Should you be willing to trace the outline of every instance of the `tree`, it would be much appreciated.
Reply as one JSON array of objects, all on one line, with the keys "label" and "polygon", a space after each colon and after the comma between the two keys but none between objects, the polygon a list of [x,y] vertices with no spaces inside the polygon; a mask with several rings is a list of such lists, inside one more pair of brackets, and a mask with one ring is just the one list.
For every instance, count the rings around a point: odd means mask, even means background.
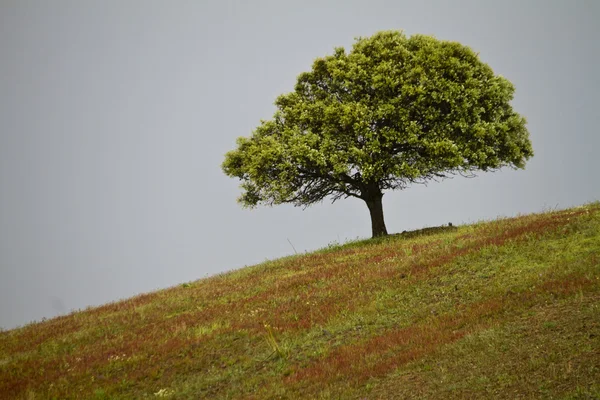
[{"label": "tree", "polygon": [[505,166],[524,168],[525,163],[533,154],[525,119],[513,110],[510,104],[515,88],[507,79],[495,73],[467,46],[422,35],[405,36],[402,32],[386,31],[367,38],[357,38],[350,52],[341,47],[335,48],[334,54],[314,60],[311,71],[299,74],[294,90],[277,98],[275,102],[277,110],[271,120],[262,121],[250,137],[238,137],[236,149],[227,153],[222,168],[227,175],[241,179],[243,192],[238,201],[248,207],[289,203],[299,206],[308,206],[330,197],[333,202],[341,198],[354,197],[365,201],[371,216],[373,237],[387,235],[381,199],[385,191],[405,188],[412,184],[442,179],[457,174],[473,176],[476,171],[493,171]]}]

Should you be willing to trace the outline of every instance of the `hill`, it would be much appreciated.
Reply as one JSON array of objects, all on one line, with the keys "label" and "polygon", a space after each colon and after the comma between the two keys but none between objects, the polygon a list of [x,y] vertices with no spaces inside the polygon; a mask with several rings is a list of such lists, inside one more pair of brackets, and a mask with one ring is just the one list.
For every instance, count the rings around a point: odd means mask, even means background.
[{"label": "hill", "polygon": [[159,398],[182,399],[354,398],[358,399],[451,398],[600,398],[600,202],[571,209],[516,217],[462,226],[424,230],[332,247],[308,254],[276,260],[7,331],[0,332],[0,399],[128,399]]}]

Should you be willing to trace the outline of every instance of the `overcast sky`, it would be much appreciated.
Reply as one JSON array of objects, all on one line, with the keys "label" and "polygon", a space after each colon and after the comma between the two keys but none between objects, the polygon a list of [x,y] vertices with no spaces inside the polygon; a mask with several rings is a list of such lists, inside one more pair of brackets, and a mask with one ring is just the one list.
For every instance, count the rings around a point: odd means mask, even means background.
[{"label": "overcast sky", "polygon": [[434,35],[440,39],[458,41],[480,52],[481,59],[516,85],[515,110],[526,117],[535,153],[524,171],[505,170],[471,179],[460,178],[385,194],[384,207],[388,231],[396,232],[451,222],[457,224],[571,206],[600,199],[599,124],[600,2],[592,0],[550,1],[416,1],[279,1],[132,1],[52,1],[0,0],[0,326],[6,329],[91,305],[97,305],[294,253],[288,239],[300,252],[371,235],[368,208],[355,198],[304,209],[285,206],[247,210],[237,205],[238,181],[226,177],[219,168],[225,152],[235,147],[235,137],[249,135],[256,125],[273,114],[275,96],[292,90],[298,74],[309,69],[314,58],[330,54],[335,46],[350,47],[356,37],[392,29]]}]

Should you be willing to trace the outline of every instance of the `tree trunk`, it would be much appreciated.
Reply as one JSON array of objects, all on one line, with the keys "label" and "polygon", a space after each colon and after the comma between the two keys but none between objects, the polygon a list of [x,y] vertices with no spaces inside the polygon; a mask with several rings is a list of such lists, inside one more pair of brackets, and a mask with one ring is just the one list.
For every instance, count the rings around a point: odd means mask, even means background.
[{"label": "tree trunk", "polygon": [[388,235],[384,220],[382,201],[383,194],[380,193],[365,200],[370,212],[372,227],[372,238]]}]

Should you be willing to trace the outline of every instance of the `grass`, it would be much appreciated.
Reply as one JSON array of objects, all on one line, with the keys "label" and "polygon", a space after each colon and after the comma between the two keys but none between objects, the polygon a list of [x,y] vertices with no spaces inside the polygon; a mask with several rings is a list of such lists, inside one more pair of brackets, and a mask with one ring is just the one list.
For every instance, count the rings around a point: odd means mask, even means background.
[{"label": "grass", "polygon": [[422,230],[330,247],[310,254],[289,257],[37,323],[0,333],[0,399],[111,399],[152,398],[188,399],[351,398],[361,399],[448,398],[542,398],[587,399],[600,398],[600,202],[576,208],[461,226]]}]

